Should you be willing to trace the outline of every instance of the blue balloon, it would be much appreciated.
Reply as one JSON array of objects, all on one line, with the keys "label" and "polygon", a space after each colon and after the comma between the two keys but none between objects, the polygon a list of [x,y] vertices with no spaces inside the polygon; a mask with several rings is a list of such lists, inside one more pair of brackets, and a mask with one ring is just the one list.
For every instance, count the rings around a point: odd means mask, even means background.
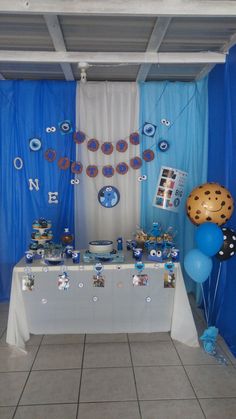
[{"label": "blue balloon", "polygon": [[198,249],[202,251],[205,255],[210,256],[212,256],[216,254],[221,248],[223,244],[223,234],[221,228],[219,227],[215,224],[210,222],[208,222],[201,224],[197,229],[195,235],[195,239]]},{"label": "blue balloon", "polygon": [[210,274],[212,269],[212,262],[211,258],[207,256],[198,249],[191,249],[186,255],[184,259],[184,266],[187,273],[194,281],[198,283],[202,283],[206,281]]}]

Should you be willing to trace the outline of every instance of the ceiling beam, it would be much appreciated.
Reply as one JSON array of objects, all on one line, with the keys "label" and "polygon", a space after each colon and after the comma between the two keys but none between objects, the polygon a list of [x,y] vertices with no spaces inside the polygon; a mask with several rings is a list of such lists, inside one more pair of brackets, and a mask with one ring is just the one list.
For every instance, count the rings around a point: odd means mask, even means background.
[{"label": "ceiling beam", "polygon": [[[62,32],[58,19],[56,15],[44,15],[44,18],[50,35],[55,49],[57,51],[66,51],[66,48],[63,35]],[[60,65],[64,74],[66,81],[70,81],[74,80],[74,77],[72,69],[70,64],[68,63],[60,63]]]},{"label": "ceiling beam", "polygon": [[9,0],[0,0],[0,13],[23,13],[36,14],[79,15],[97,15],[104,16],[106,15],[113,16],[117,15],[122,16],[184,16],[188,17],[195,16],[202,16],[211,17],[219,16],[223,17],[236,16],[236,2],[233,0],[208,0],[204,1],[200,0],[123,0],[80,0],[76,1],[72,0]]},{"label": "ceiling beam", "polygon": [[[146,49],[146,52],[153,52],[158,51],[163,39],[165,35],[171,20],[171,18],[167,17],[161,17],[156,19],[156,21]],[[139,82],[145,81],[151,67],[151,64],[142,64],[139,69],[136,81]]]},{"label": "ceiling beam", "polygon": [[84,62],[92,65],[101,64],[110,65],[117,64],[121,65],[122,64],[126,65],[131,64],[135,65],[146,64],[196,64],[225,63],[225,53],[209,52],[188,52],[184,53],[154,52],[145,52],[141,53],[133,52],[78,52],[56,51],[27,51],[5,50],[0,50],[0,62],[17,62],[46,63],[75,63]]},{"label": "ceiling beam", "polygon": [[[224,43],[219,52],[227,54],[230,48],[236,44],[236,33],[234,33],[230,38],[228,42]],[[214,64],[208,64],[202,68],[202,70],[196,75],[195,80],[198,80],[204,77],[208,74],[209,74],[216,64],[216,63]]]}]

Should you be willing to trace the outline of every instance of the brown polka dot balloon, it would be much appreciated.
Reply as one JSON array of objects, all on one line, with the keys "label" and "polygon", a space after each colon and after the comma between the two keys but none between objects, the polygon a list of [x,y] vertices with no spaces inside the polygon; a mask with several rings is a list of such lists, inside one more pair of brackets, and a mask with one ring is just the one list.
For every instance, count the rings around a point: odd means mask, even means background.
[{"label": "brown polka dot balloon", "polygon": [[228,221],[232,214],[234,207],[234,202],[232,197],[229,191],[223,186],[217,183],[205,183],[192,190],[187,199],[186,206],[187,215],[190,219],[195,225],[199,225],[205,222],[212,222],[220,226]]}]

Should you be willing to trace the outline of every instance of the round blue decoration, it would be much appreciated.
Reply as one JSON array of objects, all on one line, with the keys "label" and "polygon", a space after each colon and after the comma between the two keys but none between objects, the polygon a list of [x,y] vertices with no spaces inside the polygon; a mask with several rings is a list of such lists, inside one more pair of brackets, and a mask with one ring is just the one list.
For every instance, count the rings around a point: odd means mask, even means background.
[{"label": "round blue decoration", "polygon": [[142,166],[142,162],[141,158],[136,156],[137,157],[132,158],[130,161],[130,165],[133,169],[137,170],[138,169]]},{"label": "round blue decoration", "polygon": [[143,151],[143,156],[142,154],[143,159],[147,162],[149,162],[153,160],[155,156],[154,152],[150,149],[147,149]]},{"label": "round blue decoration", "polygon": [[78,144],[82,144],[85,141],[86,137],[85,133],[82,132],[82,131],[78,131],[74,133],[73,136],[74,141]]},{"label": "round blue decoration", "polygon": [[145,124],[143,126],[143,134],[149,137],[154,137],[156,130],[156,125],[153,125],[155,124],[145,122]]},{"label": "round blue decoration", "polygon": [[118,173],[122,175],[126,174],[127,173],[129,169],[128,165],[124,162],[120,162],[122,163],[118,163],[116,167],[117,174]]},{"label": "round blue decoration", "polygon": [[118,190],[118,189],[113,186],[108,185],[101,188],[98,194],[98,200],[101,205],[106,208],[112,208],[118,204],[120,199],[120,194]]},{"label": "round blue decoration", "polygon": [[34,151],[39,151],[41,148],[42,144],[40,139],[38,138],[32,138],[31,140],[30,138],[29,144],[30,150],[36,152]]},{"label": "round blue decoration", "polygon": [[164,152],[168,150],[169,149],[169,145],[168,141],[164,140],[161,140],[160,142],[159,140],[158,147],[161,152]]},{"label": "round blue decoration", "polygon": [[93,152],[97,151],[99,147],[99,143],[98,140],[94,139],[90,139],[87,144],[87,146],[88,150]]},{"label": "round blue decoration", "polygon": [[101,147],[102,152],[107,155],[108,155],[112,154],[113,150],[113,146],[111,142],[104,142]]},{"label": "round blue decoration", "polygon": [[119,140],[116,144],[116,150],[120,152],[125,152],[127,150],[128,146],[127,142],[124,140]]},{"label": "round blue decoration", "polygon": [[130,143],[133,145],[138,145],[140,142],[139,133],[137,132],[133,132],[135,133],[131,133],[129,139],[130,139]]},{"label": "round blue decoration", "polygon": [[106,177],[112,177],[114,174],[114,168],[110,165],[106,165],[108,166],[104,166],[102,170],[103,175]]}]

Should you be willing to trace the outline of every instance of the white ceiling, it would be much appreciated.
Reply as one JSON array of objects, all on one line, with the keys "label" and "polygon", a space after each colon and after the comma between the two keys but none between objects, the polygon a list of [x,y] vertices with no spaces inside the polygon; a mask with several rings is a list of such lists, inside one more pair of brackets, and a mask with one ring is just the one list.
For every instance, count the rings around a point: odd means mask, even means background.
[{"label": "white ceiling", "polygon": [[229,48],[236,43],[236,0],[211,0],[85,0],[0,0],[0,79],[39,79],[80,80],[80,71],[79,64],[88,63],[87,80],[141,81],[150,80],[175,80],[188,81],[198,79],[208,73],[216,63],[223,63]]}]

